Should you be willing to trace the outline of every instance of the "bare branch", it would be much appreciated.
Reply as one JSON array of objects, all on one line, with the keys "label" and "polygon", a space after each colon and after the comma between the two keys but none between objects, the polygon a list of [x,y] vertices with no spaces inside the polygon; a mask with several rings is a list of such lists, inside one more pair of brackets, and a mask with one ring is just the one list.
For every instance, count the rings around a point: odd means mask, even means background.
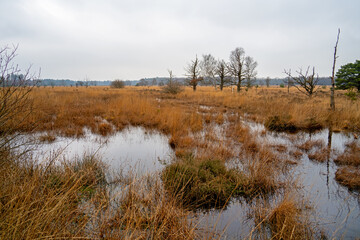
[{"label": "bare branch", "polygon": [[291,73],[291,69],[287,70],[284,70],[284,72],[295,84],[294,86],[301,92],[311,97],[318,89],[317,85],[319,80],[318,75],[315,76],[315,69],[313,66],[312,72],[313,73],[309,74],[310,65],[303,74],[301,67],[300,70],[296,73],[300,76],[294,77]]}]

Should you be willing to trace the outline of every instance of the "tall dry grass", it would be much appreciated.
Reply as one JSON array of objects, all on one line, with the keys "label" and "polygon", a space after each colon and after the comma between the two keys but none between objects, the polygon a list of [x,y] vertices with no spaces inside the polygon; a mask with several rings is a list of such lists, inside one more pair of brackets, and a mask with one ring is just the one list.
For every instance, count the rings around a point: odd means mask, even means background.
[{"label": "tall dry grass", "polygon": [[[329,111],[329,90],[320,90],[314,97],[310,98],[298,92],[293,88],[288,95],[285,89],[277,88],[266,88],[252,89],[239,93],[232,93],[230,88],[225,88],[222,92],[211,87],[199,87],[198,91],[194,92],[187,88],[181,93],[170,97],[156,87],[127,87],[123,89],[112,89],[101,87],[56,87],[54,88],[38,88],[33,90],[30,95],[34,102],[35,113],[21,126],[20,130],[26,130],[26,126],[31,122],[37,124],[39,130],[56,130],[65,135],[74,136],[81,136],[83,127],[87,127],[96,132],[104,132],[94,117],[99,117],[114,125],[118,130],[128,125],[140,125],[151,128],[155,128],[166,133],[182,133],[187,129],[194,132],[202,130],[203,123],[215,122],[222,124],[226,118],[222,115],[237,114],[244,115],[253,120],[264,123],[272,119],[279,119],[280,124],[289,124],[297,129],[317,128],[332,125],[333,129],[344,130],[360,130],[360,111],[358,105],[347,99],[340,90],[336,93],[336,112]],[[209,109],[200,109],[199,106],[205,106]]]},{"label": "tall dry grass", "polygon": [[88,157],[74,161],[66,161],[56,164],[52,161],[40,164],[27,158],[15,158],[10,154],[1,156],[0,173],[0,239],[192,239],[196,236],[194,226],[187,220],[188,216],[187,212],[179,208],[171,198],[164,195],[159,180],[137,177],[112,179],[111,184],[105,177],[105,168],[99,159]]},{"label": "tall dry grass", "polygon": [[277,201],[272,202],[265,199],[258,199],[256,206],[252,211],[251,215],[254,218],[256,227],[251,231],[248,238],[252,240],[255,236],[259,239],[327,239],[326,235],[311,221],[311,206],[294,192],[286,192],[282,198]]}]

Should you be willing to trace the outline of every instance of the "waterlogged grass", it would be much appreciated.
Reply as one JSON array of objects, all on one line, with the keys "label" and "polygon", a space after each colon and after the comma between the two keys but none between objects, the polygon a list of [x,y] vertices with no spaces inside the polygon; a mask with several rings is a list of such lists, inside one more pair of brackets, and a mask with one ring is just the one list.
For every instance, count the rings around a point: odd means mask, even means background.
[{"label": "waterlogged grass", "polygon": [[360,147],[357,142],[353,142],[348,144],[345,152],[334,160],[335,163],[340,166],[336,173],[335,177],[337,181],[341,184],[346,186],[350,189],[360,191]]},{"label": "waterlogged grass", "polygon": [[93,199],[101,194],[100,187],[104,180],[101,163],[97,160],[86,159],[77,161],[76,164],[55,165],[51,161],[47,164],[41,165],[34,162],[16,158],[9,155],[1,160],[0,175],[1,181],[0,230],[0,239],[35,239],[43,237],[69,237],[84,236],[84,230],[88,217],[79,208],[79,204],[86,199]]},{"label": "waterlogged grass", "polygon": [[258,200],[256,208],[252,210],[257,226],[250,235],[249,239],[252,239],[252,234],[257,230],[259,236],[263,236],[259,239],[328,239],[325,235],[311,223],[308,212],[311,212],[312,209],[295,194],[285,193],[284,197],[278,202],[270,205],[262,199]]},{"label": "waterlogged grass", "polygon": [[320,123],[315,118],[311,117],[302,121],[302,122],[298,123],[290,116],[289,115],[285,116],[274,115],[267,118],[265,122],[265,127],[270,130],[273,131],[284,132],[288,132],[293,133],[299,131],[307,131],[311,132],[322,129],[325,126]]},{"label": "waterlogged grass", "polygon": [[201,159],[195,158],[191,155],[187,155],[166,167],[162,173],[162,177],[166,190],[172,195],[177,197],[181,205],[187,208],[195,209],[198,208],[222,208],[226,206],[232,197],[240,196],[251,197],[260,192],[265,193],[271,190],[271,186],[267,188],[265,187],[258,181],[259,179],[243,172],[238,169],[227,169],[224,161],[215,159]]},{"label": "waterlogged grass", "polygon": [[[99,159],[86,156],[84,158],[73,161],[64,161],[60,164],[54,164],[54,160],[39,164],[24,157],[19,158],[7,153],[0,156],[0,239],[191,239],[195,238],[194,228],[187,220],[188,213],[177,207],[174,200],[164,195],[161,186],[160,181],[155,178],[123,177],[112,179],[111,184],[105,179],[105,167]],[[122,189],[120,191],[111,193],[110,189]]]},{"label": "waterlogged grass", "polygon": [[165,187],[171,195],[178,196],[181,204],[186,207],[193,208],[207,208],[216,207],[221,208],[229,202],[231,196],[235,196],[240,194],[244,194],[245,190],[244,186],[246,181],[242,174],[234,170],[227,170],[223,161],[207,159],[203,160],[197,159],[190,155],[178,161],[167,166],[163,172],[162,177]]}]

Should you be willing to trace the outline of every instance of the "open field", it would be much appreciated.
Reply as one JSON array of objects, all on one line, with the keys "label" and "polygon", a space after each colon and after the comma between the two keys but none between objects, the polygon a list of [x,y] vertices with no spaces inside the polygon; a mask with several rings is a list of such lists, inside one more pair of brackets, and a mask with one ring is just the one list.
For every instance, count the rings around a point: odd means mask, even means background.
[{"label": "open field", "polygon": [[[277,117],[279,122],[294,126],[294,130],[300,129],[323,128],[331,126],[334,131],[360,131],[360,111],[357,103],[350,100],[344,95],[345,91],[336,91],[336,112],[329,111],[330,88],[320,89],[314,97],[310,98],[298,92],[295,88],[291,88],[289,95],[286,88],[270,87],[251,88],[248,92],[244,90],[239,94],[232,92],[230,88],[225,88],[223,92],[214,90],[213,87],[200,87],[195,93],[189,88],[177,95],[165,94],[157,87],[127,87],[123,89],[113,89],[105,87],[83,87],[77,88],[73,87],[35,88],[32,93],[34,104],[35,114],[29,120],[38,125],[38,130],[54,130],[69,135],[81,135],[81,129],[85,126],[90,128],[95,132],[106,134],[106,126],[99,126],[99,117],[110,122],[120,129],[129,124],[154,128],[166,133],[189,130],[194,131],[201,130],[203,126],[202,122],[207,123],[214,121],[222,123],[225,115],[233,114],[244,116],[258,122],[266,123]],[[24,125],[24,129],[29,122]]]},{"label": "open field", "polygon": [[[254,222],[251,230],[241,238],[278,239],[312,239],[335,238],[334,234],[325,232],[318,225],[323,222],[314,221],[312,212],[315,208],[303,196],[311,193],[299,194],[302,185],[291,173],[296,165],[300,165],[304,156],[318,164],[328,164],[333,161],[340,166],[335,179],[356,192],[360,186],[358,177],[359,165],[357,136],[360,131],[360,111],[358,102],[349,100],[342,91],[336,91],[336,108],[335,112],[329,111],[330,87],[320,89],[311,99],[292,88],[289,94],[286,88],[266,87],[243,89],[240,94],[227,87],[222,92],[211,87],[198,87],[196,93],[189,88],[176,95],[164,93],[160,87],[126,87],[120,90],[104,87],[39,87],[30,91],[27,111],[21,111],[2,126],[1,133],[10,128],[13,133],[40,133],[38,140],[49,144],[61,136],[75,138],[86,137],[86,128],[96,135],[104,137],[111,136],[129,126],[139,126],[165,134],[175,156],[160,172],[151,172],[143,177],[131,172],[123,173],[118,169],[118,175],[109,177],[105,166],[99,157],[87,156],[80,159],[68,159],[61,161],[50,158],[40,164],[32,156],[31,152],[24,154],[4,148],[1,155],[0,239],[72,238],[117,239],[220,239],[224,232],[201,227],[194,217],[194,212],[212,209],[224,210],[230,206],[233,198],[242,199],[252,207],[249,216]],[[300,142],[296,135],[286,134],[289,144],[267,142],[262,139],[272,131],[310,132],[331,128],[328,143],[310,138]],[[331,146],[331,132],[344,132],[350,135],[352,141],[341,154],[333,153]],[[250,130],[255,123],[266,127],[258,131]],[[108,189],[117,189],[116,194]]]}]

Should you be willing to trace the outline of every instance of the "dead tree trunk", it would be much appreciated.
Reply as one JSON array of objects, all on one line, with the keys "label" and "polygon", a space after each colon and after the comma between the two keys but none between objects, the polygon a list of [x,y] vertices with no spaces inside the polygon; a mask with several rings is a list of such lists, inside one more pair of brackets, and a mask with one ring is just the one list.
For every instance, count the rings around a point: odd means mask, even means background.
[{"label": "dead tree trunk", "polygon": [[334,53],[334,58],[332,71],[331,82],[332,86],[331,87],[330,106],[333,111],[335,110],[335,100],[334,96],[335,86],[335,78],[334,80],[335,74],[335,67],[337,56],[336,57],[337,51],[337,47],[339,39],[340,31],[340,29],[338,29],[337,41],[336,42]]}]

